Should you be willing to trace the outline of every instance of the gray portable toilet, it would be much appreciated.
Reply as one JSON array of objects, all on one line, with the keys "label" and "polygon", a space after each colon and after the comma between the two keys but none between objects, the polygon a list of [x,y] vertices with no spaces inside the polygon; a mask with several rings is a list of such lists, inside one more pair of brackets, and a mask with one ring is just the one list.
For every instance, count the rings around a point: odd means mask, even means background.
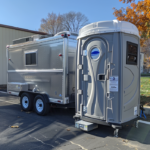
[{"label": "gray portable toilet", "polygon": [[93,123],[99,124],[108,125],[118,130],[123,124],[135,119],[139,116],[140,106],[140,41],[139,32],[136,26],[128,22],[122,21],[112,20],[114,21],[102,21],[90,24],[85,26],[80,30],[78,38],[77,56],[76,77],[76,113],[74,118]]}]

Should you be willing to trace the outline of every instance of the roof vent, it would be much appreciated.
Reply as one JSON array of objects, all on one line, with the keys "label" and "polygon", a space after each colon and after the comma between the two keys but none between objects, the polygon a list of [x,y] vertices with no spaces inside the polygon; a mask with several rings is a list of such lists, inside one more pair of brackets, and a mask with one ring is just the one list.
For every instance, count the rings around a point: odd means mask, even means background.
[{"label": "roof vent", "polygon": [[27,42],[32,41],[36,41],[41,39],[50,37],[55,36],[51,34],[45,35],[37,35],[39,34],[28,37],[25,37],[13,40],[13,44],[18,44]]},{"label": "roof vent", "polygon": [[14,40],[13,39],[13,44],[17,44],[26,42],[31,41],[33,41],[33,38],[31,37],[24,37],[26,38],[22,38]]}]

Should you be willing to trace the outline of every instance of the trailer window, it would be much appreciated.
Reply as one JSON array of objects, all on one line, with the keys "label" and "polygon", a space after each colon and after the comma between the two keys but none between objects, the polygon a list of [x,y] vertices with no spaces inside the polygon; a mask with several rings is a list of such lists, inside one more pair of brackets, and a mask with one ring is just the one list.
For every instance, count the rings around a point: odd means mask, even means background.
[{"label": "trailer window", "polygon": [[37,63],[37,58],[36,60],[37,55],[37,51],[30,51],[32,52],[27,51],[26,53],[25,51],[25,65],[36,65]]},{"label": "trailer window", "polygon": [[126,64],[137,65],[138,53],[138,45],[134,43],[128,42],[127,43],[127,54],[126,58],[127,56],[126,60]]}]

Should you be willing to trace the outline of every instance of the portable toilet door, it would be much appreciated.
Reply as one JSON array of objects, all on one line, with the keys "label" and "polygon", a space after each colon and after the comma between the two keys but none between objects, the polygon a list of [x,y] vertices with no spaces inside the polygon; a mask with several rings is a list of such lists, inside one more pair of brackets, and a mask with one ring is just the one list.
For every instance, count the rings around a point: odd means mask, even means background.
[{"label": "portable toilet door", "polygon": [[83,78],[80,78],[83,83],[83,116],[84,116],[105,120],[105,109],[106,96],[105,94],[107,86],[106,87],[107,82],[106,78],[107,68],[107,64],[106,60],[107,56],[107,46],[103,39],[102,39],[98,37],[93,37],[95,38],[90,39],[86,45],[84,46],[83,55],[79,55],[82,56],[83,56]]},{"label": "portable toilet door", "polygon": [[132,24],[128,22],[122,21],[112,20],[114,21],[106,21],[93,23],[86,26],[81,29],[79,33],[78,40],[76,79],[76,113],[75,117],[85,121],[93,122],[98,124],[111,125],[115,124],[120,125],[126,122],[134,119],[138,117],[139,112],[140,98],[140,78],[139,55],[140,51],[139,38],[139,33],[137,28]]}]

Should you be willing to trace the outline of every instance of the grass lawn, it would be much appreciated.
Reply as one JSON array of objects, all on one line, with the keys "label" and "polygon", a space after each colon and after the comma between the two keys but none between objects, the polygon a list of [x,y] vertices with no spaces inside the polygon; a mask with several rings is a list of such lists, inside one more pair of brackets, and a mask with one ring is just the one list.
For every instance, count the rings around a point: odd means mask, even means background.
[{"label": "grass lawn", "polygon": [[150,77],[141,77],[141,82],[140,95],[141,99],[140,97],[141,103],[141,104],[145,105],[150,106]]}]

